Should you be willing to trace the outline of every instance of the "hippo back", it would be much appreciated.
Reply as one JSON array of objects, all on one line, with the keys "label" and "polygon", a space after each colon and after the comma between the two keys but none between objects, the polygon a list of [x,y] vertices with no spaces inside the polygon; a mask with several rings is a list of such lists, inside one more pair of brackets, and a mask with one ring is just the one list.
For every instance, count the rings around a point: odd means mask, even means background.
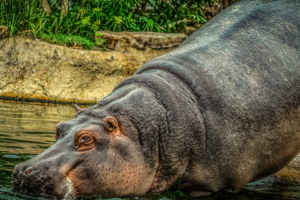
[{"label": "hippo back", "polygon": [[[135,74],[144,74],[153,69],[159,69],[179,77],[194,93],[197,98],[197,102],[204,119],[206,139],[205,144],[205,159],[199,160],[198,169],[206,169],[216,165],[221,175],[224,179],[224,185],[237,189],[243,187],[247,182],[256,180],[276,172],[291,160],[299,152],[300,132],[298,124],[300,117],[298,109],[300,101],[300,20],[300,0],[245,0],[235,4],[219,14],[213,19],[193,34],[176,49],[170,53],[152,60],[141,67]],[[199,175],[199,179],[212,179],[211,175]]]},{"label": "hippo back", "polygon": [[[135,74],[140,74],[150,69],[157,68],[168,71],[175,74],[188,84],[199,97],[199,103],[205,110],[206,104],[202,102],[207,100],[228,106],[234,109],[247,109],[247,112],[251,111],[253,115],[258,115],[258,111],[266,110],[268,114],[273,109],[287,101],[294,100],[286,97],[293,95],[299,91],[300,65],[300,2],[297,0],[287,0],[283,1],[269,0],[250,0],[237,3],[218,15],[183,42],[177,49],[168,54],[155,59],[147,63],[138,70]],[[218,112],[223,108],[218,107]],[[258,105],[255,101],[259,101]]]}]

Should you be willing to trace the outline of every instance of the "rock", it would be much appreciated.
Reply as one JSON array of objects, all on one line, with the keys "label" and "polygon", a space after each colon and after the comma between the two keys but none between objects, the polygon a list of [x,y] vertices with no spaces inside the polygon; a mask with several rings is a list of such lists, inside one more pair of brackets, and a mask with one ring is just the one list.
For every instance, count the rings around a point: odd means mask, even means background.
[{"label": "rock", "polygon": [[291,184],[300,184],[300,155],[299,155],[293,159],[290,163],[281,170],[270,177],[273,183],[286,184],[290,185]]},{"label": "rock", "polygon": [[134,48],[129,48],[129,50],[123,52],[117,51],[99,51],[77,50],[40,41],[18,37],[15,37],[16,47],[14,44],[14,39],[0,41],[0,47],[6,42],[0,52],[0,98],[16,98],[36,99],[44,101],[94,103],[105,96],[110,93],[117,84],[127,77],[131,75],[144,63],[154,58],[165,54],[174,49],[174,47],[169,48],[157,49],[148,48],[144,50],[138,50]]},{"label": "rock", "polygon": [[186,28],[184,30],[184,35],[185,33],[188,37],[189,36],[197,30],[197,28],[192,26],[186,26]]},{"label": "rock", "polygon": [[205,17],[205,19],[209,20],[211,19],[223,10],[223,5],[220,3],[214,3],[214,4],[210,6],[208,5],[206,5],[203,9],[203,13]]},{"label": "rock", "polygon": [[117,50],[121,51],[128,50],[128,48],[132,48],[140,50],[144,50],[148,48],[153,49],[166,49],[178,46],[178,45],[188,37],[184,34],[180,33],[167,33],[145,32],[120,32],[102,31],[98,31],[95,37],[95,41],[100,41],[99,42],[98,46],[106,45],[110,49]]},{"label": "rock", "polygon": [[0,28],[0,38],[5,38],[9,37],[9,32],[8,27],[1,25]]},{"label": "rock", "polygon": [[216,0],[212,5],[209,5],[207,2],[205,5],[202,9],[204,16],[206,20],[210,20],[211,19],[223,10],[229,6],[239,1],[240,0],[224,0],[220,2],[221,1]]}]

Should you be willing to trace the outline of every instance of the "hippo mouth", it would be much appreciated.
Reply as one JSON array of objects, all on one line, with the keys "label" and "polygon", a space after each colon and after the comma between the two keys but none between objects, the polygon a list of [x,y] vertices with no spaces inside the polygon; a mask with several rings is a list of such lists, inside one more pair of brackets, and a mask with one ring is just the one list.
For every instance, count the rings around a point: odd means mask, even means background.
[{"label": "hippo mouth", "polygon": [[75,193],[73,185],[73,183],[67,176],[62,182],[61,180],[59,184],[55,180],[50,181],[44,178],[42,175],[38,174],[35,176],[29,176],[29,174],[36,170],[33,168],[32,170],[28,170],[22,173],[18,172],[18,170],[15,170],[13,174],[13,191],[18,192],[23,194],[27,194],[32,196],[41,197],[48,199],[52,199],[58,197],[64,199],[71,199],[75,198]]},{"label": "hippo mouth", "polygon": [[[26,194],[34,194],[41,193],[41,194],[45,193],[46,190],[45,185],[45,180],[39,175],[34,177],[32,176],[28,176],[31,172],[35,170],[34,168],[27,170],[24,172],[23,173],[16,168],[15,169],[13,173],[13,189],[14,191]],[[36,187],[36,185],[40,185],[42,187]],[[31,183],[34,182],[34,184]]]},{"label": "hippo mouth", "polygon": [[[33,185],[28,184],[24,181],[22,180],[18,182],[14,179],[14,185],[13,190],[24,194],[28,194],[33,196],[42,197],[48,199],[58,198],[57,197],[55,194],[51,195],[50,196],[46,186],[45,187],[44,182],[40,182],[40,187]],[[65,194],[59,195],[63,199],[71,199],[75,198],[75,194],[72,181],[68,178],[66,178],[65,191],[66,191]]]}]

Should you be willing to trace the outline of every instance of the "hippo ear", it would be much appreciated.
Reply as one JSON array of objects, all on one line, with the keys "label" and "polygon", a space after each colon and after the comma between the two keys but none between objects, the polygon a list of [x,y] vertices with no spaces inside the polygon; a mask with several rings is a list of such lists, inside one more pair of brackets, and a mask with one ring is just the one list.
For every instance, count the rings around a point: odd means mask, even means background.
[{"label": "hippo ear", "polygon": [[104,125],[106,130],[110,132],[115,132],[119,130],[119,127],[118,122],[116,118],[111,116],[109,116],[105,118],[104,121]]},{"label": "hippo ear", "polygon": [[78,113],[82,111],[82,109],[76,104],[74,104],[74,106],[76,113]]}]

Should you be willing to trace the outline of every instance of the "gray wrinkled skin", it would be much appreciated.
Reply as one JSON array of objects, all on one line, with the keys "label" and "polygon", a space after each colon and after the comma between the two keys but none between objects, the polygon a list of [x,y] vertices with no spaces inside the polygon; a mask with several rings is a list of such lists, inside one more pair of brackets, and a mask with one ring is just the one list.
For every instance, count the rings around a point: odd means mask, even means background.
[{"label": "gray wrinkled skin", "polygon": [[[261,179],[281,169],[299,153],[300,136],[299,119],[300,89],[300,0],[246,0],[235,4],[224,11],[187,39],[174,51],[151,61],[142,66],[136,73],[119,84],[110,95],[104,98],[96,105],[78,112],[74,119],[59,124],[57,130],[58,140],[52,147],[29,161],[16,166],[14,173],[14,182],[16,190],[26,193],[69,198],[75,196],[116,196],[139,195],[149,192],[162,192],[168,189],[179,189],[194,195],[208,194],[226,189],[239,190],[249,182]],[[79,153],[74,144],[74,135],[82,129],[95,132],[97,136],[94,149]],[[117,118],[122,135],[114,136],[105,130],[103,121],[108,115]],[[35,168],[33,172],[26,171],[31,167]]]}]

